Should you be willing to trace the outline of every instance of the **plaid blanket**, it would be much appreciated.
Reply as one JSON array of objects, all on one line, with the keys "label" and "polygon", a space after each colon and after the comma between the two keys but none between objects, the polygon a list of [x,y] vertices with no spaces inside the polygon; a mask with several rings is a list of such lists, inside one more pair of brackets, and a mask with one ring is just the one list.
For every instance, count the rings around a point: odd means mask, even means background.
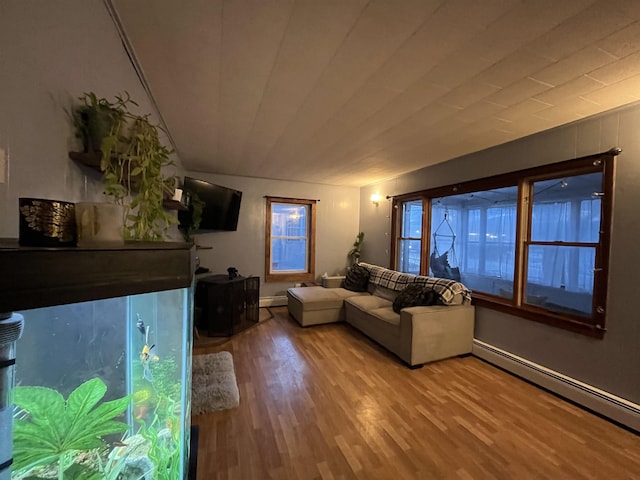
[{"label": "plaid blanket", "polygon": [[359,265],[367,269],[370,273],[369,282],[377,285],[397,291],[401,291],[408,285],[412,283],[417,283],[423,285],[432,289],[440,295],[442,302],[447,305],[458,304],[467,304],[471,302],[471,291],[463,284],[454,280],[403,273],[399,272],[375,265],[360,262]]}]

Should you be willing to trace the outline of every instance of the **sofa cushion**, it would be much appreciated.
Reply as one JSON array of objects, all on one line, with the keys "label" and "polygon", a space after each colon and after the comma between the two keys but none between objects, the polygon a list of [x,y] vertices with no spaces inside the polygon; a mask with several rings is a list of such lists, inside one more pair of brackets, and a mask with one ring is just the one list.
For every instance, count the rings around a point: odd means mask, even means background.
[{"label": "sofa cushion", "polygon": [[399,326],[400,322],[400,315],[393,311],[393,309],[390,305],[385,307],[377,308],[369,311],[369,314],[378,319],[391,325]]},{"label": "sofa cushion", "polygon": [[322,310],[332,308],[341,308],[345,295],[341,295],[340,289],[328,289],[321,286],[313,286],[311,287],[304,287],[292,288],[288,290],[288,294],[300,302],[304,311]]},{"label": "sofa cushion", "polygon": [[362,267],[357,263],[348,269],[344,282],[344,287],[345,289],[357,292],[363,292],[367,291],[367,287],[369,280],[370,273],[366,268]]},{"label": "sofa cushion", "polygon": [[349,304],[362,312],[366,313],[369,319],[373,322],[377,319],[381,320],[390,325],[398,326],[400,322],[400,315],[394,312],[390,301],[374,295],[367,295],[365,296],[357,296],[351,297],[345,300],[345,303]]},{"label": "sofa cushion", "polygon": [[439,300],[439,295],[431,288],[417,283],[413,283],[408,285],[398,294],[393,303],[393,309],[396,313],[400,313],[400,310],[407,307],[418,306],[429,306],[437,304]]},{"label": "sofa cushion", "polygon": [[392,302],[388,300],[378,296],[372,295],[362,295],[360,296],[355,296],[345,299],[345,302],[350,303],[365,311],[371,310],[377,308],[386,307],[390,307],[392,304]]}]

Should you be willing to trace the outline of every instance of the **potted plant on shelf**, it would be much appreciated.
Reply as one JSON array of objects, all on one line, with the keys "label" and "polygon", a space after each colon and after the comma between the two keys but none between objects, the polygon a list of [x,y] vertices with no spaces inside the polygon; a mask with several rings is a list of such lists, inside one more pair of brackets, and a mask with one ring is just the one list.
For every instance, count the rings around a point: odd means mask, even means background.
[{"label": "potted plant on shelf", "polygon": [[[159,133],[163,131],[161,127],[150,122],[149,115],[138,115],[131,112],[129,107],[138,105],[125,91],[125,96],[116,96],[113,102],[96,96],[93,92],[89,92],[79,99],[84,102],[71,113],[77,137],[82,138],[84,150],[84,163],[98,165],[91,158],[99,157],[99,168],[103,175],[105,193],[115,203],[124,207],[124,237],[131,240],[162,240],[169,226],[177,223],[177,218],[163,208],[163,200],[174,193],[176,176],[164,176],[163,169],[173,164],[169,156],[173,153],[160,142]],[[71,155],[75,159],[79,159],[78,155]]]},{"label": "potted plant on shelf", "polygon": [[195,191],[188,190],[184,190],[183,194],[186,198],[185,202],[190,213],[188,225],[182,226],[185,239],[188,242],[194,242],[194,235],[197,231],[202,220],[202,214],[205,204]]},{"label": "potted plant on shelf", "polygon": [[84,104],[75,108],[71,114],[77,139],[78,138],[83,142],[83,153],[90,155],[99,155],[101,151],[101,146],[102,140],[110,135],[114,125],[121,124],[123,116],[127,108],[128,103],[138,105],[128,97],[124,98],[116,96],[116,101],[112,103],[103,98],[99,98],[92,92],[87,92],[80,99]]}]

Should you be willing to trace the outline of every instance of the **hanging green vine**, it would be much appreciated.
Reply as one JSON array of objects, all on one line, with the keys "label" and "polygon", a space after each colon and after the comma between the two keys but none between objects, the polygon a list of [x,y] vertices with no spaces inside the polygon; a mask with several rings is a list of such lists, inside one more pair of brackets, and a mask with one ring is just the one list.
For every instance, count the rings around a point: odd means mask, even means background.
[{"label": "hanging green vine", "polygon": [[176,176],[164,177],[163,170],[173,164],[169,156],[174,152],[160,143],[159,134],[162,130],[161,126],[150,123],[149,115],[140,116],[130,112],[130,106],[138,106],[125,91],[125,96],[116,96],[113,102],[89,92],[80,97],[84,104],[75,109],[73,117],[77,136],[83,139],[85,151],[95,150],[98,143],[101,158],[100,168],[103,173],[104,193],[116,203],[125,207],[125,238],[133,240],[163,240],[167,229],[173,224],[177,224],[177,218],[163,208],[163,199],[172,196],[176,182]]}]

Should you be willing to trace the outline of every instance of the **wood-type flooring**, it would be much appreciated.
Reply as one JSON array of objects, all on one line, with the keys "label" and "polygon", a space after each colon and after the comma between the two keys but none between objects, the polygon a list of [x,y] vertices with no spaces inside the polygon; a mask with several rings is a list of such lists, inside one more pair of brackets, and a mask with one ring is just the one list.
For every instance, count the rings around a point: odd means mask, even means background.
[{"label": "wood-type flooring", "polygon": [[640,437],[472,356],[442,360],[412,371],[386,351],[346,324],[331,324],[302,328],[288,316],[286,307],[272,308],[273,317],[219,345],[199,349],[199,353],[227,350],[233,354],[240,395],[240,407],[193,417],[192,422],[199,425],[198,480],[337,479],[387,480],[470,479],[580,479],[609,480],[640,479]]}]

